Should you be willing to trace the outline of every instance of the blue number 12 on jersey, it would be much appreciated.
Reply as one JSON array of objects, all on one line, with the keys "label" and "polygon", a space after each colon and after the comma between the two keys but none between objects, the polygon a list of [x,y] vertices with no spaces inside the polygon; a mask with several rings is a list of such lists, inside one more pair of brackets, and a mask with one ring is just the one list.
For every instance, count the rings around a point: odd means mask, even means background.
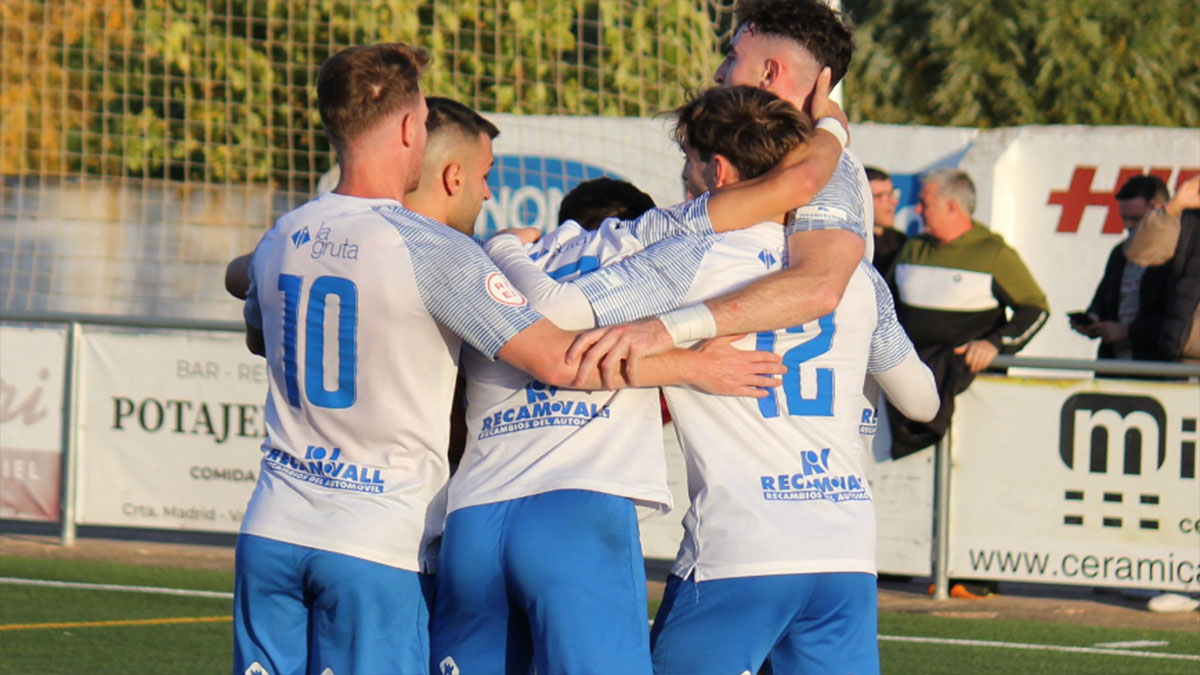
[{"label": "blue number 12 on jersey", "polygon": [[[787,413],[792,416],[805,416],[828,417],[833,416],[834,376],[832,368],[816,368],[816,393],[811,397],[804,397],[801,390],[800,365],[829,351],[836,331],[833,312],[818,319],[818,333],[807,341],[789,349],[783,353],[783,365],[788,369],[783,376],[782,388],[787,408]],[[780,416],[776,394],[772,389],[766,397],[756,399],[760,412],[764,418],[772,418]],[[757,334],[756,349],[760,351],[774,351],[778,331],[765,331]],[[786,329],[786,333],[804,333],[804,326],[797,326]]]},{"label": "blue number 12 on jersey", "polygon": [[[314,280],[310,289],[303,319],[305,327],[305,381],[304,393],[309,402],[318,407],[339,409],[350,407],[356,399],[355,376],[356,372],[357,290],[353,282],[342,277],[322,276]],[[298,379],[298,328],[300,321],[300,301],[303,279],[297,275],[280,274],[277,288],[284,294],[283,357],[288,403],[294,407],[300,406],[300,389]],[[332,390],[325,389],[324,382],[326,300],[332,295],[338,298],[337,352],[338,358],[337,386]]]}]

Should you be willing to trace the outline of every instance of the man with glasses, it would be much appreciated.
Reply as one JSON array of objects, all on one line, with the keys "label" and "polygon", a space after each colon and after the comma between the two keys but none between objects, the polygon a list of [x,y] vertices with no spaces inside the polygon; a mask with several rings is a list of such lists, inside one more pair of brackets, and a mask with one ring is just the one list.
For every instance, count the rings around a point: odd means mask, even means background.
[{"label": "man with glasses", "polygon": [[885,171],[876,167],[865,167],[872,195],[874,211],[874,254],[872,262],[879,272],[886,276],[901,248],[907,239],[907,234],[895,228],[895,213],[899,198],[899,190],[894,187],[889,174]]}]

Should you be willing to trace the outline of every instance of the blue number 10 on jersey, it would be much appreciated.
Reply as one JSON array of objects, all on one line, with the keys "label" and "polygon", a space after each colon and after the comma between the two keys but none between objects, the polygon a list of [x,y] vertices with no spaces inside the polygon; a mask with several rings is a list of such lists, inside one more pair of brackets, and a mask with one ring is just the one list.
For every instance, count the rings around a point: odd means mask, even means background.
[{"label": "blue number 10 on jersey", "polygon": [[[322,276],[315,279],[311,286],[303,317],[300,316],[300,301],[304,278],[295,275],[281,274],[278,280],[278,290],[284,293],[283,358],[288,402],[293,408],[300,405],[300,389],[298,379],[298,326],[302,320],[305,327],[305,349],[304,360],[305,372],[304,393],[310,403],[319,407],[338,409],[351,407],[356,400],[357,288],[351,280],[334,276]],[[326,302],[330,296],[337,296],[338,302],[336,351],[338,367],[336,388],[332,390],[325,389],[324,374]]]},{"label": "blue number 10 on jersey", "polygon": [[[816,368],[816,390],[813,396],[806,398],[801,390],[800,365],[829,351],[836,331],[833,312],[818,319],[818,333],[807,341],[789,349],[783,353],[783,365],[788,369],[783,376],[782,388],[788,415],[799,416],[832,417],[833,413],[834,375],[832,368]],[[779,417],[777,395],[772,389],[766,397],[756,399],[760,412],[764,418]],[[777,331],[765,331],[757,334],[756,349],[760,351],[775,351]],[[786,333],[804,333],[803,325],[786,329]]]}]

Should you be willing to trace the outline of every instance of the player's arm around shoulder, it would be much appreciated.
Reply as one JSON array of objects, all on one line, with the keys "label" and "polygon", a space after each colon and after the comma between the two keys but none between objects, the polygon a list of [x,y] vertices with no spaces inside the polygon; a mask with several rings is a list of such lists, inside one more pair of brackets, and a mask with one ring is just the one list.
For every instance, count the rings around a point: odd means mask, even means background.
[{"label": "player's arm around shoulder", "polygon": [[500,350],[497,357],[550,385],[589,390],[676,385],[691,386],[711,394],[759,397],[765,395],[764,387],[776,387],[780,382],[772,377],[786,371],[778,355],[768,352],[746,351],[734,348],[731,343],[740,336],[708,341],[688,350],[676,349],[643,359],[624,363],[624,368],[603,374],[594,366],[581,373],[577,364],[568,363],[565,356],[576,334],[560,329],[548,320],[543,319],[514,336]]},{"label": "player's arm around shoulder", "polygon": [[834,311],[840,302],[851,277],[864,253],[864,241],[858,234],[845,230],[813,230],[792,233],[788,239],[789,267],[726,296],[706,301],[715,321],[718,334],[754,332],[804,324]]},{"label": "player's arm around shoulder", "polygon": [[842,153],[842,147],[836,137],[821,129],[807,141],[791,151],[780,163],[763,175],[722,188],[711,196],[707,203],[708,215],[714,231],[718,233],[747,228],[808,203],[828,182],[836,169]]}]

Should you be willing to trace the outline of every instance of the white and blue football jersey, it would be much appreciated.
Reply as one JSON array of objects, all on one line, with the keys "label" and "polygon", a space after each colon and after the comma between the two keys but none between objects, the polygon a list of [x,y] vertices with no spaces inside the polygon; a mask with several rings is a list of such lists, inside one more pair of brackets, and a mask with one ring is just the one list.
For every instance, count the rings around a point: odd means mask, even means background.
[{"label": "white and blue football jersey", "polygon": [[462,339],[490,359],[512,337],[541,318],[470,238],[405,208],[398,202],[327,193],[283,216],[260,242],[252,258],[245,319],[264,333],[269,384],[261,473],[243,522],[242,532],[294,544],[331,551],[413,571],[428,571],[434,562],[427,548],[443,526],[450,408]]},{"label": "white and blue football jersey", "polygon": [[[754,334],[734,344],[740,348],[777,352],[788,369],[781,386],[762,399],[715,396],[680,387],[664,388],[686,459],[691,506],[684,519],[685,535],[672,573],[686,579],[693,571],[697,581],[732,577],[819,572],[874,572],[875,519],[859,436],[863,385],[874,340],[878,367],[886,367],[903,348],[892,348],[890,329],[878,332],[880,311],[870,266],[863,261],[854,274],[836,311],[806,325]],[[765,224],[744,231],[724,234],[708,254],[686,302],[691,303],[722,295],[778,269],[771,259],[781,255],[785,243],[777,225]]]},{"label": "white and blue football jersey", "polygon": [[[467,378],[467,442],[463,457],[449,485],[448,510],[520,498],[555,490],[589,490],[633,499],[643,513],[665,511],[671,507],[671,496],[667,485],[657,388],[616,391],[577,391],[548,386],[504,363],[491,361],[468,349],[463,355]],[[636,260],[629,256],[665,239],[705,240],[713,232],[706,213],[707,196],[667,209],[652,209],[634,221],[607,220],[594,232],[585,231],[576,223],[569,221],[520,253],[520,264],[536,263],[538,269],[555,282],[579,284],[613,262]],[[568,301],[581,307],[558,307],[529,289],[530,303],[563,328],[582,329],[594,326],[586,300],[574,295]],[[661,294],[673,297],[675,307],[687,289],[687,284]],[[516,245],[514,238],[496,238],[488,249]],[[522,276],[513,274],[518,285]]]}]

